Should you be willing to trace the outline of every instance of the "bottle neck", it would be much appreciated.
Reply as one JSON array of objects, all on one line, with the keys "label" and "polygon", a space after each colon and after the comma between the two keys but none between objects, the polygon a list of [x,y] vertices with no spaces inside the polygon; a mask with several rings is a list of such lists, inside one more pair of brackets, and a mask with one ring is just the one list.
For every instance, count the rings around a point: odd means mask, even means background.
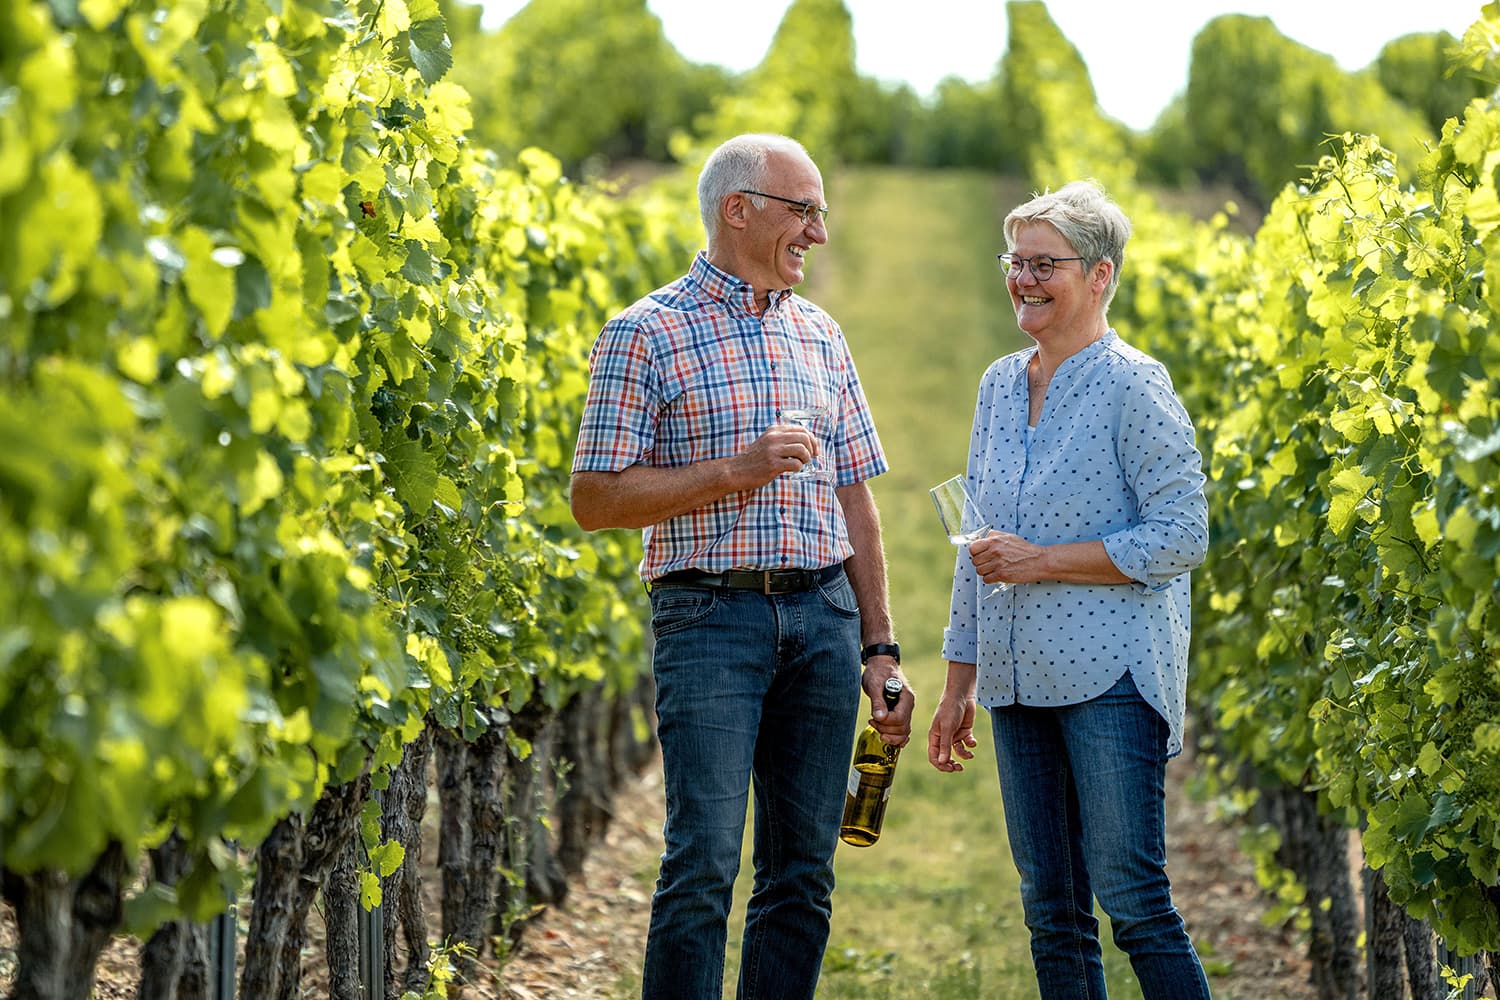
[{"label": "bottle neck", "polygon": [[904,687],[903,682],[897,678],[887,680],[883,689],[883,695],[886,706],[889,711],[894,711]]}]

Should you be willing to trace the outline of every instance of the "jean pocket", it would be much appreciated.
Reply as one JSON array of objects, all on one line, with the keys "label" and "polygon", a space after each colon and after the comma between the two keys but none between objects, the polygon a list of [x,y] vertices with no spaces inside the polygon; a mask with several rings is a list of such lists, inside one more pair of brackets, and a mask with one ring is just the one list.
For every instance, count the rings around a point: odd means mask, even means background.
[{"label": "jean pocket", "polygon": [[818,586],[819,593],[832,610],[841,616],[853,618],[859,616],[859,608],[854,591],[846,573],[841,573],[832,580]]},{"label": "jean pocket", "polygon": [[654,635],[659,638],[664,635],[692,625],[703,620],[712,612],[719,602],[719,597],[713,589],[699,587],[661,586],[653,588],[651,596],[652,615],[651,624]]}]

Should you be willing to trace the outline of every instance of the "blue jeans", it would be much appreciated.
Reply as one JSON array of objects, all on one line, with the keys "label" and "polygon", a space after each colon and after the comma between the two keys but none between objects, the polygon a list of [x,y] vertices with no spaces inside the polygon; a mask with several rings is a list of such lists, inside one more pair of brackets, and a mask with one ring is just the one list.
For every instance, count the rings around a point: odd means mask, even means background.
[{"label": "blue jeans", "polygon": [[1109,917],[1115,943],[1129,958],[1146,1000],[1185,1000],[1210,996],[1205,974],[1172,900],[1166,871],[1164,797],[1167,723],[1139,694],[1128,671],[1115,686],[1098,698],[1079,704],[1055,707],[1005,706],[991,711],[1002,796],[1011,849],[1019,873],[1025,921],[1031,933],[1032,953],[1042,1000],[1102,1000],[1106,993],[1094,896]]},{"label": "blue jeans", "polygon": [[852,588],[842,572],[830,581],[809,591],[767,596],[754,591],[657,584],[651,594],[657,709],[666,798],[665,848],[652,905],[643,974],[642,998],[718,999],[722,996],[727,923],[743,840],[747,794],[754,789],[754,885],[747,905],[738,992],[740,1000],[793,1000],[813,997],[829,932],[833,868],[859,703],[860,619]]}]

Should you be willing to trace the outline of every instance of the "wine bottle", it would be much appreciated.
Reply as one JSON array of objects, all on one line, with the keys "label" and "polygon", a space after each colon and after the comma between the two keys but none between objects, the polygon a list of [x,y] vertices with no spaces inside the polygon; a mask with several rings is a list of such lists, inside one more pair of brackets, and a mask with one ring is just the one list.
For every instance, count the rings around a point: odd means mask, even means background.
[{"label": "wine bottle", "polygon": [[[865,727],[855,743],[853,760],[846,792],[846,799],[841,828],[841,839],[850,845],[864,847],[873,845],[879,837],[901,747],[885,743],[878,731],[871,725]],[[883,696],[888,710],[895,710],[904,682],[893,676],[884,683]]]}]

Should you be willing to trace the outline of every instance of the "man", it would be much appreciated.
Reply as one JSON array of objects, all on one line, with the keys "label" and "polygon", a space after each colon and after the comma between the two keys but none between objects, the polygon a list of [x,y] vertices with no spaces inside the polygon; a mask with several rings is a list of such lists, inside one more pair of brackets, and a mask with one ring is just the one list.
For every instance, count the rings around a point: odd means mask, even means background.
[{"label": "man", "polygon": [[[847,345],[830,316],[790,290],[802,281],[805,253],[827,239],[821,175],[802,145],[781,135],[741,135],[711,153],[697,185],[707,242],[686,275],[625,309],[605,325],[591,354],[590,386],[573,467],[571,509],[582,528],[644,528],[642,576],[650,589],[658,718],[666,797],[665,849],[653,902],[643,974],[643,998],[720,998],[728,920],[743,835],[746,797],[753,783],[755,883],[747,906],[738,993],[741,1000],[812,998],[828,936],[833,862],[858,711],[861,661],[874,724],[893,745],[909,739],[912,698],[909,688],[889,714],[878,692],[901,669],[889,614],[878,513],[865,481],[888,468]],[[806,429],[791,422],[791,410],[823,407],[825,415]]]}]

